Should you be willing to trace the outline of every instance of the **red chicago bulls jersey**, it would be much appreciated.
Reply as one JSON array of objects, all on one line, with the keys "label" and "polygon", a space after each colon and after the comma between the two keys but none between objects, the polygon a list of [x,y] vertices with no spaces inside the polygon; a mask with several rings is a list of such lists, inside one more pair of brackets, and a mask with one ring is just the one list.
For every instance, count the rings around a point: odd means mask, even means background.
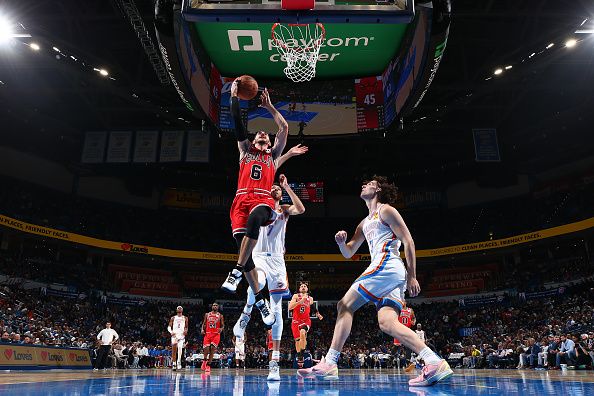
[{"label": "red chicago bulls jersey", "polygon": [[243,191],[251,191],[267,193],[269,194],[273,184],[275,176],[275,162],[272,153],[270,149],[263,151],[258,149],[252,144],[249,149],[241,159],[237,189],[239,193]]},{"label": "red chicago bulls jersey", "polygon": [[[293,310],[293,322],[306,322],[310,320],[310,307],[311,297],[309,297],[301,303],[295,306]],[[298,293],[298,299],[301,299],[303,295]]]},{"label": "red chicago bulls jersey", "polygon": [[413,320],[414,320],[414,313],[412,309],[413,308],[403,308],[400,313],[399,317],[399,321],[404,325],[409,328],[411,328]]},{"label": "red chicago bulls jersey", "polygon": [[267,332],[267,346],[268,350],[272,350],[273,349],[273,345],[272,334],[271,332]]},{"label": "red chicago bulls jersey", "polygon": [[222,315],[218,312],[212,312],[212,311],[207,314],[206,323],[206,333],[218,333],[220,328],[221,316]]}]

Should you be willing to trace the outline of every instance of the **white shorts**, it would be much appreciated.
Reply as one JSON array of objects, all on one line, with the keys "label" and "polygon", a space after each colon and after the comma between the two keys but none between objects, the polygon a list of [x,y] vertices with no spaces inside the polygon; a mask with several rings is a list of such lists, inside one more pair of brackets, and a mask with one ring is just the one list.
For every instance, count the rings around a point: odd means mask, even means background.
[{"label": "white shorts", "polygon": [[288,284],[285,261],[284,260],[284,255],[279,253],[253,253],[252,257],[257,270],[265,275],[270,295],[271,294],[283,294],[287,292],[288,288]]},{"label": "white shorts", "polygon": [[245,360],[245,345],[235,346],[235,347],[235,359],[238,360]]},{"label": "white shorts", "polygon": [[404,305],[404,293],[406,289],[406,272],[403,261],[398,257],[393,257],[386,260],[377,260],[371,263],[367,269],[355,280],[350,289],[357,291],[366,299],[374,303],[378,309],[384,306],[392,306],[400,311]]},{"label": "white shorts", "polygon": [[171,339],[171,345],[177,345],[181,342],[183,347],[183,343],[185,342],[185,336],[182,334],[184,333],[178,334],[173,333]]}]

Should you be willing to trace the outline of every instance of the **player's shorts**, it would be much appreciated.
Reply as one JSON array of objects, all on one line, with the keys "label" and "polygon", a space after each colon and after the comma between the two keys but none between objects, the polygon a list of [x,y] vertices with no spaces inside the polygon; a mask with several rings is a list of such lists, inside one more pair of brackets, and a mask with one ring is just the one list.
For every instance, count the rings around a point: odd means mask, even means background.
[{"label": "player's shorts", "polygon": [[247,223],[250,213],[257,207],[262,206],[266,206],[271,208],[274,216],[275,210],[275,202],[270,194],[270,190],[256,189],[241,189],[238,190],[231,206],[230,215],[232,230],[232,234],[245,233],[247,230]]},{"label": "player's shorts", "polygon": [[403,261],[398,257],[394,257],[386,259],[378,260],[371,263],[367,269],[355,280],[350,289],[357,291],[366,299],[374,303],[378,310],[385,306],[390,306],[395,308],[399,311],[404,307],[404,293],[406,290],[406,272]]},{"label": "player's shorts", "polygon": [[393,344],[396,346],[398,346],[402,345],[398,339],[396,338],[394,338]]},{"label": "player's shorts", "polygon": [[245,345],[235,346],[235,347],[235,359],[238,360],[245,360]]},{"label": "player's shorts", "polygon": [[284,257],[284,254],[278,253],[260,253],[254,252],[252,256],[256,269],[265,274],[269,292],[272,295],[279,294],[277,295],[282,295],[286,293],[288,289],[288,284],[286,268]]},{"label": "player's shorts", "polygon": [[217,348],[220,342],[220,337],[221,337],[220,333],[206,333],[204,338],[203,345],[205,347],[212,345],[217,346]]},{"label": "player's shorts", "polygon": [[299,322],[292,322],[291,327],[292,332],[294,339],[300,339],[301,336],[300,331],[302,328],[305,329],[306,333],[310,331],[311,325],[311,320],[307,321]]},{"label": "player's shorts", "polygon": [[184,333],[178,334],[173,333],[171,339],[171,345],[177,345],[181,340],[181,342],[185,342],[185,336],[182,334]]}]

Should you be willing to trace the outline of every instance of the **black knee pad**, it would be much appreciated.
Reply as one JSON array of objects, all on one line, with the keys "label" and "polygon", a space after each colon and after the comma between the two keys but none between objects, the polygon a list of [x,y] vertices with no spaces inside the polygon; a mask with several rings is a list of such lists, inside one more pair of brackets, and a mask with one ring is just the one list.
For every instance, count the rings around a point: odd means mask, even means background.
[{"label": "black knee pad", "polygon": [[246,236],[251,239],[257,240],[259,235],[260,227],[264,226],[270,220],[272,213],[272,209],[267,206],[258,206],[252,210],[248,218]]},{"label": "black knee pad", "polygon": [[241,232],[243,233],[238,233],[233,235],[233,236],[235,240],[237,245],[238,251],[240,250],[242,241],[245,235],[245,233]]},{"label": "black knee pad", "polygon": [[244,272],[248,272],[254,269],[255,269],[255,264],[252,258],[251,254],[250,254],[244,266]]}]

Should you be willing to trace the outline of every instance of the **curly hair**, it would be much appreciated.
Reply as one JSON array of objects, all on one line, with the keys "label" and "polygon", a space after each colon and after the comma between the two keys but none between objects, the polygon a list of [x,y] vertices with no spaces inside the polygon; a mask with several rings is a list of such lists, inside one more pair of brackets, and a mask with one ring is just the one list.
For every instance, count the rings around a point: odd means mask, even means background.
[{"label": "curly hair", "polygon": [[385,176],[374,175],[371,180],[376,181],[379,187],[378,198],[379,202],[386,204],[394,205],[397,199],[398,189],[394,183],[389,182],[387,177]]}]

